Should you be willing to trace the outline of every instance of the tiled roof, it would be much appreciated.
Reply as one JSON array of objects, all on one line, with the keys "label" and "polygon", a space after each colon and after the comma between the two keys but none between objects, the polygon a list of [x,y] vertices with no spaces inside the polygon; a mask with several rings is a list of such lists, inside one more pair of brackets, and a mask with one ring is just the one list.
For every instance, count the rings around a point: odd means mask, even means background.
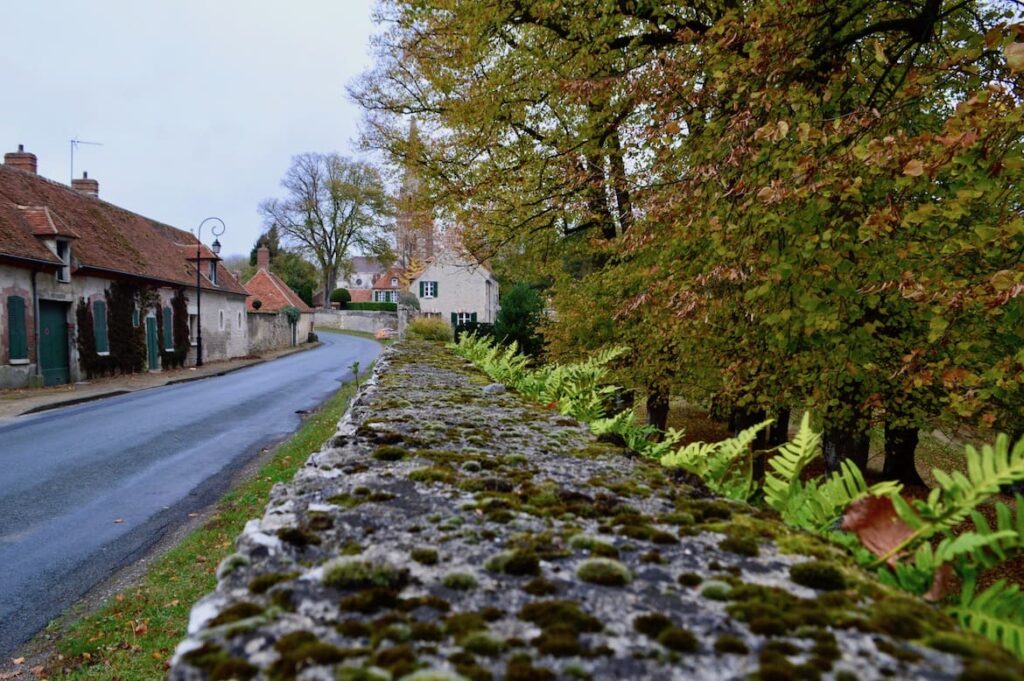
[{"label": "tiled roof", "polygon": [[368,302],[372,302],[372,289],[348,289],[351,296],[351,302],[357,303]]},{"label": "tiled roof", "polygon": [[[60,263],[34,234],[46,227],[38,215],[38,208],[44,208],[58,235],[78,236],[72,247],[73,260],[78,270],[85,270],[108,276],[129,276],[164,284],[195,286],[194,249],[197,241],[191,233],[149,219],[35,174],[0,164],[0,256]],[[217,271],[218,286],[213,285],[205,276],[205,263],[202,281],[203,288],[245,295],[245,288],[218,262]],[[28,220],[22,207],[31,207],[37,216]],[[191,263],[185,254],[190,244],[192,251]],[[207,249],[204,254],[205,260],[215,256]]]},{"label": "tiled roof", "polygon": [[258,312],[277,312],[288,306],[293,306],[301,312],[311,312],[312,310],[299,296],[278,277],[267,269],[261,269],[244,285],[250,296],[247,301],[247,309],[252,312],[257,312],[253,306],[253,301],[257,299],[261,301],[261,306]]},{"label": "tiled roof", "polygon": [[[372,289],[377,290],[396,290],[401,288],[401,279],[404,274],[404,270],[397,266],[393,266],[386,272],[373,284]],[[391,285],[391,278],[396,278],[399,280],[397,285]]]}]

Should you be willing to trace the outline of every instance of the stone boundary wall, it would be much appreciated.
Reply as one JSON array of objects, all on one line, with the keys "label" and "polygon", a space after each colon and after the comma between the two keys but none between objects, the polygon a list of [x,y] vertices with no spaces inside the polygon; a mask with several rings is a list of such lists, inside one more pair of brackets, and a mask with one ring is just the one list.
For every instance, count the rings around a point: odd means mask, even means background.
[{"label": "stone boundary wall", "polygon": [[398,331],[398,317],[397,312],[352,310],[317,310],[316,312],[316,325],[324,327],[343,330],[349,330],[373,333],[385,328]]},{"label": "stone boundary wall", "polygon": [[272,313],[248,312],[246,316],[246,322],[248,326],[248,350],[250,354],[258,354],[262,352],[282,349],[307,342],[308,333],[314,328],[313,313],[302,313],[295,328],[293,344],[293,331],[286,314],[282,312]]},{"label": "stone boundary wall", "polygon": [[291,483],[275,486],[263,518],[248,522],[233,554],[218,567],[218,588],[193,606],[186,639],[177,648],[169,676],[174,681],[233,678],[378,680],[729,679],[908,679],[1013,678],[1022,668],[994,646],[959,630],[935,607],[887,590],[857,568],[835,547],[781,525],[772,513],[713,497],[700,487],[675,479],[654,463],[633,459],[615,445],[597,441],[583,425],[507,392],[438,344],[405,341],[386,351],[327,446],[312,455]]}]

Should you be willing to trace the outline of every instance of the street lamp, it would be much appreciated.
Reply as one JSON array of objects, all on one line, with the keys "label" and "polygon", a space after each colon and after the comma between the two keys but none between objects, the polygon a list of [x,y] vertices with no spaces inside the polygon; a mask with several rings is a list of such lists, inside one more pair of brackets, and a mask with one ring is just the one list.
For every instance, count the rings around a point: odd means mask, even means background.
[{"label": "street lamp", "polygon": [[215,238],[211,248],[215,256],[220,254],[221,246],[218,237],[223,234],[226,228],[223,221],[216,217],[208,217],[201,222],[196,230],[197,244],[196,273],[196,300],[197,304],[196,327],[196,341],[197,347],[196,364],[197,368],[203,366],[202,338],[201,327],[201,234],[203,226],[208,222],[213,221],[218,222],[210,229]]}]

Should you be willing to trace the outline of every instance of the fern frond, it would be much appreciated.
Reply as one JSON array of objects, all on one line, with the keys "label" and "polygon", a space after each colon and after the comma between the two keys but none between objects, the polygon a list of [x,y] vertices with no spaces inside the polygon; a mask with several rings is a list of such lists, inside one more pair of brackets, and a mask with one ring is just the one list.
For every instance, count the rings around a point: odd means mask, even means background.
[{"label": "fern frond", "polygon": [[979,595],[965,594],[959,604],[948,609],[949,613],[964,627],[985,636],[1010,651],[1020,659],[1024,659],[1024,594],[1017,585],[1007,585],[1006,580],[999,580]]},{"label": "fern frond", "polygon": [[766,504],[781,512],[785,509],[791,499],[801,492],[800,475],[804,467],[819,454],[820,436],[810,428],[810,413],[805,411],[799,430],[793,440],[780,447],[776,455],[769,460],[771,471],[766,474],[764,486]]}]

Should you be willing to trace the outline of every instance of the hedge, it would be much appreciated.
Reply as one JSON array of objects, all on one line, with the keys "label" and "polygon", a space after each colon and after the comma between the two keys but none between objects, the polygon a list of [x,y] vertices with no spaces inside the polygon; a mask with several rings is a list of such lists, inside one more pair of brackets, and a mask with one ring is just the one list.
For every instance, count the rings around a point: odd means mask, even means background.
[{"label": "hedge", "polygon": [[349,302],[344,307],[345,310],[379,311],[397,312],[397,303],[379,302],[369,302],[355,303]]}]

